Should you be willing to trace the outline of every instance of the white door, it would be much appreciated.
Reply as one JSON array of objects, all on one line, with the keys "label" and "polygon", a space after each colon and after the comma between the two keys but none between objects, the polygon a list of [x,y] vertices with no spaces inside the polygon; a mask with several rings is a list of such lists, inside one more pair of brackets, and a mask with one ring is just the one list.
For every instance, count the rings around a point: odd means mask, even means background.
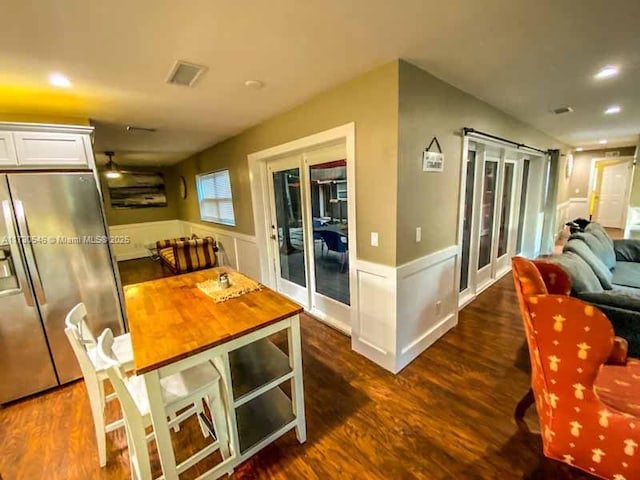
[{"label": "white door", "polygon": [[491,157],[485,154],[480,181],[481,185],[480,192],[480,202],[478,214],[480,218],[479,223],[477,247],[477,261],[476,282],[477,290],[481,290],[491,283],[494,276],[495,238],[495,222],[497,210],[499,181],[500,162],[499,158]]},{"label": "white door", "polygon": [[606,227],[615,228],[624,228],[624,215],[626,207],[625,203],[630,170],[630,166],[628,162],[603,166],[597,205],[597,213],[596,218],[599,223]]},{"label": "white door", "polygon": [[304,209],[302,201],[301,168],[301,155],[272,161],[267,164],[271,210],[271,249],[273,256],[277,290],[293,299],[305,307],[309,308],[308,272],[304,222],[303,217]]},{"label": "white door", "polygon": [[347,185],[346,144],[342,142],[337,145],[328,146],[304,153],[303,194],[307,220],[307,237],[309,256],[310,300],[311,312],[321,319],[343,331],[349,330],[350,322],[350,278],[349,243],[354,240],[350,235],[348,208],[348,202],[351,201]]},{"label": "white door", "polygon": [[501,186],[500,193],[501,199],[500,204],[498,229],[496,237],[496,275],[500,276],[505,270],[510,268],[511,258],[515,253],[515,243],[517,231],[517,219],[514,214],[518,197],[516,193],[517,186],[516,165],[516,161],[506,160],[503,165],[501,177]]}]

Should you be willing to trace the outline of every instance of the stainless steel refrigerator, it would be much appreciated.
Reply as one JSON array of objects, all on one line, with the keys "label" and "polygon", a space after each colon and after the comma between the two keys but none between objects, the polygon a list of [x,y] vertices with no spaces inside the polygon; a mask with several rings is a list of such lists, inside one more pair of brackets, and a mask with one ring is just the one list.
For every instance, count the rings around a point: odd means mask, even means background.
[{"label": "stainless steel refrigerator", "polygon": [[80,378],[80,370],[64,332],[65,316],[73,306],[82,301],[87,306],[89,326],[96,336],[107,326],[117,334],[122,333],[123,324],[116,279],[100,197],[92,172],[0,173],[0,404]]}]

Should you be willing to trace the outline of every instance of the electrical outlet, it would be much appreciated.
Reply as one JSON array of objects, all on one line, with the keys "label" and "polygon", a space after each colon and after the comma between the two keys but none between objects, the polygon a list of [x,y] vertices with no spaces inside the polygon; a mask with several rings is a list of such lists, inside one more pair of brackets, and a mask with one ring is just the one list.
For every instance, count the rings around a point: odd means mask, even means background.
[{"label": "electrical outlet", "polygon": [[421,241],[421,227],[416,227],[415,239],[416,243],[422,242]]},{"label": "electrical outlet", "polygon": [[378,232],[371,232],[371,246],[378,247],[379,245],[379,241]]}]

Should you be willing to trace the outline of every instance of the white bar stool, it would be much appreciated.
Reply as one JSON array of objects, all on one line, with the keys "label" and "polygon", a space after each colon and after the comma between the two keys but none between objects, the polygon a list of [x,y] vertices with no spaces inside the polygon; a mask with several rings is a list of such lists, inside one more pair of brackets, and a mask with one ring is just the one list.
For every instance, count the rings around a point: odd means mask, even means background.
[{"label": "white bar stool", "polygon": [[[229,458],[230,454],[225,408],[222,399],[222,391],[221,378],[216,368],[208,361],[175,374],[162,378],[160,382],[166,411],[179,413],[168,422],[170,427],[194,414],[198,415],[203,433],[206,437],[208,432],[201,419],[202,410],[201,405],[205,400],[213,419],[212,425],[217,439],[176,466],[178,473],[183,472],[220,448],[223,459]],[[145,429],[152,425],[148,397],[144,380],[141,376],[126,377],[122,365],[117,358],[113,349],[114,339],[112,331],[106,328],[98,339],[98,354],[103,362],[109,365],[106,371],[121,404],[126,428],[132,477],[139,480],[148,480],[152,478]]]},{"label": "white bar stool", "polygon": [[[125,426],[122,418],[110,423],[106,423],[106,404],[117,398],[116,392],[105,395],[104,381],[108,381],[107,369],[109,365],[98,355],[97,340],[89,328],[85,320],[87,313],[84,303],[79,303],[68,314],[65,320],[66,327],[65,332],[79,364],[83,375],[92,413],[98,449],[99,463],[102,468],[106,465],[106,434]],[[129,372],[133,370],[133,354],[130,335],[124,334],[114,338],[113,352],[125,371]],[[174,431],[179,431],[179,422],[174,422],[173,427]],[[173,419],[176,415],[176,411],[170,411],[169,416]]]},{"label": "white bar stool", "polygon": [[[84,378],[92,413],[98,448],[100,467],[106,466],[106,433],[125,426],[122,418],[106,425],[105,412],[106,404],[117,398],[116,393],[105,394],[104,382],[108,379],[106,371],[107,365],[97,356],[97,341],[88,326],[85,320],[87,313],[84,303],[79,303],[68,314],[65,320],[65,332],[79,364]],[[117,336],[114,345],[114,352],[126,371],[133,371],[133,354],[129,334]]]}]

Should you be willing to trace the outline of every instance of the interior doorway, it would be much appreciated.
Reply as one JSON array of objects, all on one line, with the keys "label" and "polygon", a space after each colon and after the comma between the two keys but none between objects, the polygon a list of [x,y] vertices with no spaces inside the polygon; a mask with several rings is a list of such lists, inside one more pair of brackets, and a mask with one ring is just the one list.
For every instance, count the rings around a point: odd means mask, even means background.
[{"label": "interior doorway", "polygon": [[355,181],[353,129],[350,125],[308,137],[249,156],[257,236],[261,259],[262,282],[300,304],[317,318],[350,335],[352,318],[352,299],[357,297],[357,287],[354,282],[356,253],[354,189]]},{"label": "interior doorway", "polygon": [[608,159],[595,161],[595,186],[593,194],[592,212],[594,220],[607,228],[625,229],[632,175],[632,162],[627,159]]}]

